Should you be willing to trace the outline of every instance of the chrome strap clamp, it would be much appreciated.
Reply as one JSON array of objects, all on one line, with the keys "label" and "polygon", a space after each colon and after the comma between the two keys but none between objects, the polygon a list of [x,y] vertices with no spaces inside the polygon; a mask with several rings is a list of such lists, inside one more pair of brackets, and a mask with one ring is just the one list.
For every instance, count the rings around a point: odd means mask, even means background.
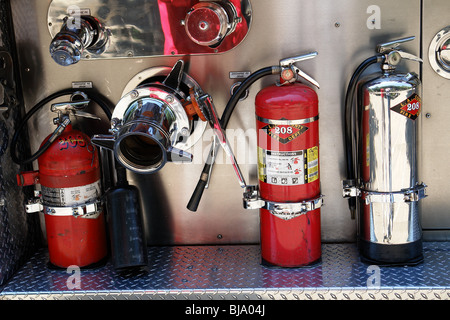
[{"label": "chrome strap clamp", "polygon": [[244,195],[243,203],[245,209],[265,209],[270,211],[274,215],[284,220],[289,220],[299,216],[315,210],[321,208],[323,204],[323,195],[321,195],[315,199],[294,203],[283,203],[268,201],[264,200],[259,197],[257,187],[255,186],[247,186]]},{"label": "chrome strap clamp", "polygon": [[318,198],[311,200],[301,202],[297,203],[278,203],[269,201],[265,201],[265,205],[261,208],[271,211],[270,212],[274,215],[284,220],[289,220],[291,219],[307,213],[314,210],[321,208],[323,204],[323,197],[321,194]]},{"label": "chrome strap clamp", "polygon": [[353,180],[344,180],[343,183],[343,198],[356,197],[360,197],[364,199],[366,204],[373,203],[384,203],[407,202],[415,202],[420,200],[426,197],[426,185],[422,183],[415,186],[415,187],[403,189],[397,192],[387,192],[369,191],[356,187]]},{"label": "chrome strap clamp", "polygon": [[383,203],[416,202],[426,197],[426,184],[419,184],[412,188],[403,189],[397,192],[387,192],[365,191],[361,191],[361,198],[364,199],[366,204],[375,203]]},{"label": "chrome strap clamp", "polygon": [[95,201],[95,202],[83,204],[82,205],[67,207],[62,207],[48,206],[44,205],[44,213],[53,216],[70,216],[88,218],[95,218],[99,215],[102,210],[102,206],[100,201]]}]

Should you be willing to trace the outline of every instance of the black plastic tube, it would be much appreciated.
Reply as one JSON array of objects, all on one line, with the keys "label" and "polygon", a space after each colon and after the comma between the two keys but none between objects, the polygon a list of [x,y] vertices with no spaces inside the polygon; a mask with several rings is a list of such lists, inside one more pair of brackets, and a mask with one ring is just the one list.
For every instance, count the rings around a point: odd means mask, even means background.
[{"label": "black plastic tube", "polygon": [[51,144],[52,143],[48,142],[40,147],[39,150],[28,158],[24,159],[19,159],[16,154],[16,147],[18,139],[28,120],[38,111],[44,106],[49,103],[53,100],[63,96],[71,94],[82,91],[86,93],[90,99],[97,103],[110,120],[112,115],[111,110],[112,104],[103,97],[99,93],[95,93],[91,91],[87,91],[76,89],[69,88],[57,92],[45,98],[36,104],[21,120],[17,127],[13,137],[11,143],[10,151],[12,160],[16,163],[21,165],[30,163],[38,158],[46,151]]},{"label": "black plastic tube", "polygon": [[[272,67],[267,67],[257,70],[244,80],[230,98],[225,108],[221,118],[220,123],[223,129],[227,128],[228,123],[235,108],[240,99],[249,87],[258,80],[269,75],[279,74],[282,69],[278,66],[270,66]],[[212,155],[214,153],[218,150],[218,146],[215,147],[215,151],[213,146],[212,148],[195,189],[188,203],[187,208],[191,211],[196,211],[208,181],[209,177],[214,161]]]},{"label": "black plastic tube", "polygon": [[[345,138],[346,162],[347,180],[355,180],[355,165],[353,157],[354,150],[353,145],[353,102],[356,89],[359,79],[363,72],[371,65],[380,62],[382,57],[380,56],[372,56],[361,63],[354,72],[348,85],[345,100],[345,108],[344,112]],[[349,208],[352,213],[352,218],[356,209],[356,197],[352,197],[348,199],[349,204]]]},{"label": "black plastic tube", "polygon": [[115,167],[117,178],[115,186],[109,188],[105,194],[105,202],[111,250],[111,260],[115,269],[120,272],[135,269],[141,269],[145,270],[148,262],[148,258],[146,238],[139,191],[137,187],[128,183],[126,175],[126,169],[115,160]]}]

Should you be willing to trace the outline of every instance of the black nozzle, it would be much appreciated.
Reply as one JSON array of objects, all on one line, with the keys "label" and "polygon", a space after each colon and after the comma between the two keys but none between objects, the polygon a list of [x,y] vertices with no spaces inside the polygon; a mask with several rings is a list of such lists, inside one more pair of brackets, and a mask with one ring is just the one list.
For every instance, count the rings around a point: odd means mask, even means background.
[{"label": "black nozzle", "polygon": [[194,191],[188,203],[187,208],[189,210],[194,212],[197,211],[198,206],[203,194],[207,184],[207,180],[208,180],[204,173],[202,173],[202,175],[198,182]]},{"label": "black nozzle", "polygon": [[115,269],[119,271],[134,268],[146,267],[148,262],[148,257],[141,213],[140,203],[138,190],[134,185],[123,186],[115,187],[108,191],[106,198],[107,213],[111,247],[111,258]]},{"label": "black nozzle", "polygon": [[132,269],[145,268],[148,263],[148,256],[143,223],[143,219],[138,188],[128,184],[126,173],[126,169],[116,162],[115,166],[116,170],[117,181],[116,186],[109,189],[105,195],[106,201],[107,218],[111,248],[111,257],[115,270],[122,271]]}]

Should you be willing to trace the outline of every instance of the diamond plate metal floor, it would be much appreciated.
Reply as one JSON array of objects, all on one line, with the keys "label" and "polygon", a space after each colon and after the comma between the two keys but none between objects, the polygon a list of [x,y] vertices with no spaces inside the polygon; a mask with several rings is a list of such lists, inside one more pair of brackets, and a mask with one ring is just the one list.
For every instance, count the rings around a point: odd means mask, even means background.
[{"label": "diamond plate metal floor", "polygon": [[160,299],[233,300],[280,300],[305,299],[318,300],[322,299],[365,300],[379,299],[406,300],[418,299],[425,300],[450,300],[450,242],[424,242],[425,263],[412,267],[374,267],[360,262],[355,244],[323,244],[322,262],[311,267],[288,269],[264,267],[260,263],[260,246],[247,245],[227,246],[199,246],[149,247],[149,269],[145,272],[118,274],[110,263],[97,269],[80,271],[79,288],[73,288],[73,275],[65,270],[52,270],[47,267],[48,256],[46,250],[38,251],[13,277],[4,287],[0,294],[0,300],[17,299],[106,299],[131,299],[156,300]]}]

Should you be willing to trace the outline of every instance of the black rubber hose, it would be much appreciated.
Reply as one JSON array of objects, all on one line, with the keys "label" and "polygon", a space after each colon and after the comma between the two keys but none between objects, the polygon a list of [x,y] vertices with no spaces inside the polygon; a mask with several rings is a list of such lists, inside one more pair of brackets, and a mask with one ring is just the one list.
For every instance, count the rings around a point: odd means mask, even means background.
[{"label": "black rubber hose", "polygon": [[[226,128],[233,112],[239,100],[250,86],[258,80],[269,75],[279,74],[282,69],[278,66],[270,66],[272,67],[267,67],[257,70],[244,80],[237,88],[237,89],[230,98],[225,108],[221,118],[220,123],[223,129]],[[214,163],[212,156],[212,153],[216,153],[219,147],[220,146],[216,146],[215,150],[212,148],[195,189],[188,203],[187,208],[191,211],[196,211],[208,181],[210,172]]]},{"label": "black rubber hose", "polygon": [[225,108],[220,121],[223,128],[225,129],[236,106],[242,96],[249,88],[253,83],[262,78],[269,75],[279,74],[281,72],[281,68],[278,66],[273,66],[269,67],[266,67],[258,70],[253,73],[248,77],[240,84],[235,92],[230,98]]},{"label": "black rubber hose", "polygon": [[38,111],[44,106],[49,103],[53,100],[65,95],[67,95],[82,91],[86,93],[90,99],[97,103],[108,117],[108,119],[111,119],[112,114],[110,109],[112,105],[106,98],[95,92],[84,90],[68,88],[57,92],[45,98],[36,104],[21,120],[17,128],[11,141],[11,145],[10,150],[12,160],[16,163],[21,165],[30,163],[35,160],[45,152],[51,144],[48,142],[41,146],[38,151],[28,158],[26,159],[19,159],[16,154],[16,147],[18,139],[28,120]]},{"label": "black rubber hose", "polygon": [[[381,61],[381,56],[374,56],[367,59],[360,64],[354,72],[347,88],[345,99],[344,121],[345,129],[345,143],[347,180],[355,180],[355,166],[353,156],[354,151],[353,144],[353,102],[357,84],[362,73],[371,65],[377,63]],[[356,208],[356,197],[352,197],[348,199],[349,204],[349,208],[351,212],[353,218]]]}]

